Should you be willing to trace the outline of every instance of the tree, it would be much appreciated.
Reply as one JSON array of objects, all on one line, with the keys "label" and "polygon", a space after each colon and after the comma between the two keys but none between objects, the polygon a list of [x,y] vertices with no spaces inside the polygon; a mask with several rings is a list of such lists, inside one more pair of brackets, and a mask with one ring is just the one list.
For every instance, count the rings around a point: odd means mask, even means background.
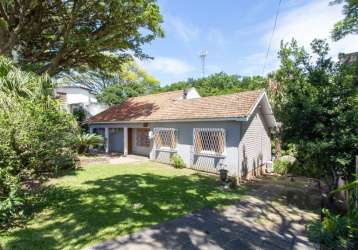
[{"label": "tree", "polygon": [[283,121],[282,134],[283,141],[286,145],[290,143],[296,145],[298,153],[298,159],[305,171],[323,177],[331,190],[337,189],[339,177],[351,178],[353,171],[354,156],[358,154],[358,131],[356,125],[358,121],[358,63],[351,65],[336,63],[327,56],[329,49],[327,43],[321,40],[314,40],[311,45],[314,56],[309,55],[304,48],[299,47],[295,40],[290,43],[282,44],[279,56],[281,63],[279,70],[275,74],[275,80],[279,83],[282,94],[274,97],[274,110],[278,120]]},{"label": "tree", "polygon": [[124,63],[117,67],[115,71],[96,69],[98,70],[88,70],[82,73],[78,72],[72,72],[68,74],[61,74],[58,79],[66,84],[83,86],[89,89],[94,93],[99,94],[104,90],[112,85],[125,83],[132,82],[141,82],[148,88],[154,88],[158,85],[159,81],[155,77],[151,75],[133,61],[129,61]]},{"label": "tree", "polygon": [[97,97],[99,101],[109,105],[118,104],[124,101],[128,98],[152,93],[155,90],[159,88],[159,81],[149,74],[137,64],[132,61],[121,65],[119,70],[116,72],[106,74],[105,81],[98,81],[96,85],[93,85],[89,82],[86,82],[86,78],[80,78],[80,81],[85,85],[93,89],[96,86],[97,92]]},{"label": "tree", "polygon": [[168,91],[179,90],[191,87],[195,87],[197,89],[201,96],[208,96],[215,95],[228,94],[237,92],[245,90],[252,90],[256,89],[265,88],[267,84],[266,79],[260,76],[247,77],[243,77],[236,75],[231,75],[221,72],[209,76],[197,79],[189,79],[186,81],[182,81],[165,86],[157,91],[163,92]]},{"label": "tree", "polygon": [[356,0],[336,0],[331,2],[331,4],[336,4],[343,3],[344,1],[343,10],[343,14],[345,15],[344,19],[336,23],[332,33],[332,38],[337,41],[349,34],[358,34],[358,1]]},{"label": "tree", "polygon": [[127,60],[133,54],[140,58],[149,58],[141,49],[142,45],[151,41],[157,37],[163,37],[163,31],[161,27],[162,17],[155,0],[110,0],[106,1],[100,0],[95,1],[73,0],[62,1],[10,0],[0,2],[0,54],[12,56],[25,68],[41,73],[47,72],[51,76],[70,69],[76,69],[84,67],[104,69],[112,68]]},{"label": "tree", "polygon": [[63,110],[59,102],[53,98],[53,84],[47,76],[38,76],[32,73],[24,72],[16,68],[12,62],[6,58],[0,56],[0,180],[0,228],[9,226],[15,220],[22,219],[23,209],[29,208],[33,200],[23,193],[29,193],[24,182],[36,178],[42,179],[60,169],[75,167],[76,161],[75,157],[76,137],[78,127],[72,115]]}]

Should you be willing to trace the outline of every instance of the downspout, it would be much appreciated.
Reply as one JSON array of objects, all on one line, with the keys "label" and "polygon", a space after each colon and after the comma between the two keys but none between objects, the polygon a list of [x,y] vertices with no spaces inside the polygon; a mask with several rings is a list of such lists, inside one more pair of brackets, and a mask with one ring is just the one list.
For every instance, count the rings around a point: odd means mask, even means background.
[{"label": "downspout", "polygon": [[238,159],[237,164],[237,172],[236,170],[237,177],[236,175],[237,184],[240,184],[241,178],[240,161],[240,147],[241,141],[242,137],[241,139],[242,126],[242,122],[239,121],[239,141],[237,149],[238,156],[237,159]]}]

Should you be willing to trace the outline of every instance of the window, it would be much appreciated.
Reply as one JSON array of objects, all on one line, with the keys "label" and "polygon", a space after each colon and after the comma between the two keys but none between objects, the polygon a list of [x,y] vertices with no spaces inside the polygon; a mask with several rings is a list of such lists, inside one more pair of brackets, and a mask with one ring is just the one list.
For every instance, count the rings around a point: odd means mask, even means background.
[{"label": "window", "polygon": [[221,156],[224,154],[225,148],[225,130],[221,128],[194,128],[194,152],[197,154]]},{"label": "window", "polygon": [[139,128],[137,129],[136,130],[136,146],[143,147],[149,147],[150,145],[149,133],[149,129],[145,128]]},{"label": "window", "polygon": [[174,150],[176,147],[176,130],[173,128],[154,128],[154,148],[157,149],[165,149]]}]

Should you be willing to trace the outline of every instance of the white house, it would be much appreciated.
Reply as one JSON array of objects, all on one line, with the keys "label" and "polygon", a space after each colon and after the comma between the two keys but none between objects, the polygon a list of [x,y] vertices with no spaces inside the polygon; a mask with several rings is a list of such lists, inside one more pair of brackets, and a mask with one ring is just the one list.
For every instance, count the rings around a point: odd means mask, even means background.
[{"label": "white house", "polygon": [[86,111],[86,118],[91,117],[101,112],[107,108],[107,106],[98,102],[95,95],[87,88],[80,86],[63,86],[55,88],[55,96],[62,100],[62,105],[67,111],[72,113],[75,109],[82,108]]}]

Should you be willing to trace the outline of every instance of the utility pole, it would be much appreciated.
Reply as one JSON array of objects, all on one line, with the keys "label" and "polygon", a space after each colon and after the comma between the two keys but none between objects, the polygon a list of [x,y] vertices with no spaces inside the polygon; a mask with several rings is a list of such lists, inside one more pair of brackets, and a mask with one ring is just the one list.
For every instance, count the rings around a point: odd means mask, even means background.
[{"label": "utility pole", "polygon": [[208,55],[208,51],[204,50],[199,54],[200,60],[201,58],[202,68],[202,77],[205,77],[205,64],[206,56]]}]

